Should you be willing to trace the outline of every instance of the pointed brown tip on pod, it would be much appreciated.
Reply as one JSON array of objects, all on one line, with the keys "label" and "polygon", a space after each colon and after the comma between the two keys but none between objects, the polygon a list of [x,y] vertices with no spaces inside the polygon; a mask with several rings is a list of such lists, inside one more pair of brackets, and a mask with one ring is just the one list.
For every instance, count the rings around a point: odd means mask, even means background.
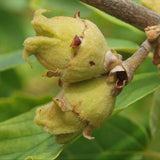
[{"label": "pointed brown tip on pod", "polygon": [[74,47],[72,48],[79,46],[81,44],[81,40],[78,35],[75,35],[75,36],[70,46],[70,47]]},{"label": "pointed brown tip on pod", "polygon": [[44,72],[42,76],[42,77],[46,77],[50,78],[54,76],[55,77],[60,76],[60,71],[59,70],[55,71],[49,70],[45,72]]},{"label": "pointed brown tip on pod", "polygon": [[88,125],[88,126],[84,128],[83,133],[83,135],[86,139],[91,140],[95,139],[95,137],[91,137],[92,131],[92,127]]},{"label": "pointed brown tip on pod", "polygon": [[79,10],[75,12],[74,17],[75,18],[80,18],[80,11]]}]

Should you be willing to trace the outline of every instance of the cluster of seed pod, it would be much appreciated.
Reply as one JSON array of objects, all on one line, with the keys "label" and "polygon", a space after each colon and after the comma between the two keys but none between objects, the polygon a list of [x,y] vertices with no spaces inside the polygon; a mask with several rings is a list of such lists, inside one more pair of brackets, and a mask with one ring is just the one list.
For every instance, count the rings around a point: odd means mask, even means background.
[{"label": "cluster of seed pod", "polygon": [[[82,133],[84,137],[90,140],[94,138],[91,135],[93,129],[100,128],[110,116],[114,108],[116,97],[112,95],[115,87],[115,83],[107,82],[107,74],[117,63],[121,63],[121,57],[116,53],[111,51],[107,45],[105,38],[95,24],[94,24],[88,20],[81,19],[77,11],[74,17],[62,17],[64,16],[49,18],[46,17],[42,14],[49,11],[48,10],[40,9],[35,12],[32,24],[36,32],[36,36],[27,38],[24,43],[23,58],[31,64],[28,58],[31,55],[35,55],[37,59],[44,67],[48,69],[44,74],[44,76],[52,77],[53,76],[58,76],[63,85],[62,90],[50,103],[37,109],[35,119],[36,124],[43,126],[45,132],[56,135],[55,136],[57,143],[66,143],[75,136]],[[121,83],[117,82],[120,86]],[[106,54],[108,58],[107,60]]]}]

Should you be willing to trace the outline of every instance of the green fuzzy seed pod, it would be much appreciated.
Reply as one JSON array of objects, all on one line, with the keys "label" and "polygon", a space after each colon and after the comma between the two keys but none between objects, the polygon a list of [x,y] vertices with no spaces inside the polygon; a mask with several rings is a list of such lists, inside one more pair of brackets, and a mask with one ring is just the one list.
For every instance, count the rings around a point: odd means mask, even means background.
[{"label": "green fuzzy seed pod", "polygon": [[29,62],[28,56],[35,55],[39,62],[46,68],[51,71],[56,76],[60,76],[61,80],[65,82],[71,83],[80,81],[90,79],[99,75],[106,73],[104,68],[105,54],[109,49],[106,42],[105,38],[95,24],[87,20],[81,19],[77,17],[74,18],[70,17],[62,17],[64,16],[48,18],[41,14],[49,11],[48,10],[38,9],[35,13],[33,20],[32,19],[32,24],[36,32],[36,36],[34,37],[27,38],[24,43],[24,51],[23,56],[25,60]]},{"label": "green fuzzy seed pod", "polygon": [[44,131],[50,134],[51,134],[55,135],[57,143],[65,143],[72,138],[83,131],[83,129],[86,125],[86,123],[81,120],[80,119],[76,114],[70,111],[64,112],[53,102],[50,103],[44,106],[38,108],[36,112],[35,121],[37,125],[43,126]]},{"label": "green fuzzy seed pod", "polygon": [[41,107],[37,110],[35,120],[38,125],[42,125],[45,131],[51,134],[54,134],[56,139],[58,143],[65,143],[72,138],[77,135],[83,132],[84,137],[91,140],[92,139],[91,135],[92,129],[96,129],[101,127],[107,120],[110,116],[114,108],[116,98],[112,96],[111,92],[113,88],[113,84],[107,83],[106,77],[98,77],[100,78],[95,78],[91,80],[87,80],[82,82],[70,84],[65,85],[62,92],[57,97],[53,99],[53,102],[45,106]]},{"label": "green fuzzy seed pod", "polygon": [[113,88],[113,84],[107,83],[106,81],[106,77],[98,77],[100,78],[95,78],[91,80],[87,80],[82,82],[71,84],[64,86],[63,94],[62,98],[68,106],[68,108],[72,108],[72,112],[76,113],[82,120],[88,122],[86,123],[96,129],[101,127],[106,121],[110,116],[113,110],[115,103],[115,97],[113,97],[111,92]]}]

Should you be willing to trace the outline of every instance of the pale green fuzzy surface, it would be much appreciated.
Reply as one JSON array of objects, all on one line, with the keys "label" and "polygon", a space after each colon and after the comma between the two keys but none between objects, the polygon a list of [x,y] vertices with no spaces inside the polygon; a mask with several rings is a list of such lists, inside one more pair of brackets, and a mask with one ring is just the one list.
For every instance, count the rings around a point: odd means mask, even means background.
[{"label": "pale green fuzzy surface", "polygon": [[43,126],[44,131],[45,131],[51,134],[57,135],[68,134],[78,132],[82,132],[82,130],[85,126],[86,125],[84,121],[83,123],[76,114],[71,111],[64,112],[53,102],[52,102],[48,104],[37,109],[36,114],[35,120],[36,124]]},{"label": "pale green fuzzy surface", "polygon": [[32,24],[36,32],[37,36],[30,38],[26,39],[24,43],[24,47],[27,55],[30,56],[28,55],[34,54],[40,63],[46,68],[50,70],[56,71],[58,69],[63,69],[68,66],[68,64],[72,58],[74,53],[73,49],[70,46],[71,43],[76,34],[79,35],[81,34],[84,28],[84,23],[74,18],[68,17],[61,17],[47,18],[41,14],[48,11],[47,10],[43,10],[41,9],[36,11],[34,17],[32,21]]},{"label": "pale green fuzzy surface", "polygon": [[[95,78],[91,80],[87,80],[82,82],[70,84],[65,84],[62,92],[56,97],[63,100],[64,104],[60,103],[56,104],[52,102],[44,106],[37,108],[35,120],[36,124],[43,126],[44,131],[55,135],[56,141],[59,143],[64,143],[78,134],[82,133],[83,129],[88,125],[94,128],[98,128],[102,126],[110,116],[114,108],[115,100],[116,98],[111,95],[112,84],[108,84],[106,81],[106,77],[98,77],[100,78]],[[62,108],[65,106],[66,110],[62,112]]]},{"label": "pale green fuzzy surface", "polygon": [[111,90],[112,84],[108,84],[106,81],[106,77],[99,77],[101,78],[97,78],[90,80],[84,81],[77,84],[71,84],[65,87],[64,88],[64,98],[69,105],[73,107],[74,112],[78,113],[80,118],[88,122],[90,123],[88,124],[94,127],[92,128],[98,128],[102,126],[110,116],[114,108],[116,98],[111,95]]},{"label": "pale green fuzzy surface", "polygon": [[[84,33],[84,39],[82,39],[82,42],[79,48],[78,47],[77,55],[70,61],[69,66],[68,68],[64,70],[64,73],[61,79],[67,82],[72,82],[84,80],[92,78],[97,76],[98,75],[105,73],[104,66],[104,61],[105,55],[109,49],[105,40],[102,34],[95,24],[87,20],[85,20],[86,29]],[[94,62],[95,65],[90,65],[90,62]]]},{"label": "pale green fuzzy surface", "polygon": [[[105,73],[104,66],[104,60],[106,52],[109,50],[105,39],[100,31],[95,24],[87,20],[79,19],[81,18],[63,17],[64,16],[49,18],[45,17],[45,16],[41,14],[47,12],[47,10],[40,9],[35,12],[34,17],[32,21],[32,24],[36,32],[36,37],[31,37],[25,40],[24,45],[24,57],[27,61],[27,57],[34,54],[39,62],[46,68],[53,71],[57,71],[57,70],[61,71],[61,75],[62,81],[70,83],[84,80],[89,79],[101,74]],[[73,40],[76,35],[81,37],[81,44],[78,46],[73,48],[70,46]],[[90,65],[90,62],[92,62],[96,65]]]}]

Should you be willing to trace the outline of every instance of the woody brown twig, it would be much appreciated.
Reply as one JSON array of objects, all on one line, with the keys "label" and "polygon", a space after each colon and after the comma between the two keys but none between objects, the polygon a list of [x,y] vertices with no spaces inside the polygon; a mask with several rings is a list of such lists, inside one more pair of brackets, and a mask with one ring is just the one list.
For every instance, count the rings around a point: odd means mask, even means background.
[{"label": "woody brown twig", "polygon": [[134,75],[134,74],[137,69],[145,59],[148,55],[149,53],[152,49],[154,45],[154,43],[151,43],[147,40],[145,40],[136,52],[130,57],[122,63],[127,73],[128,77],[127,83],[129,83],[132,79]]},{"label": "woody brown twig", "polygon": [[95,7],[115,17],[140,29],[144,31],[144,27],[145,28],[148,26],[152,26],[156,25],[160,23],[160,14],[154,12],[130,0],[79,0],[85,3]]}]

